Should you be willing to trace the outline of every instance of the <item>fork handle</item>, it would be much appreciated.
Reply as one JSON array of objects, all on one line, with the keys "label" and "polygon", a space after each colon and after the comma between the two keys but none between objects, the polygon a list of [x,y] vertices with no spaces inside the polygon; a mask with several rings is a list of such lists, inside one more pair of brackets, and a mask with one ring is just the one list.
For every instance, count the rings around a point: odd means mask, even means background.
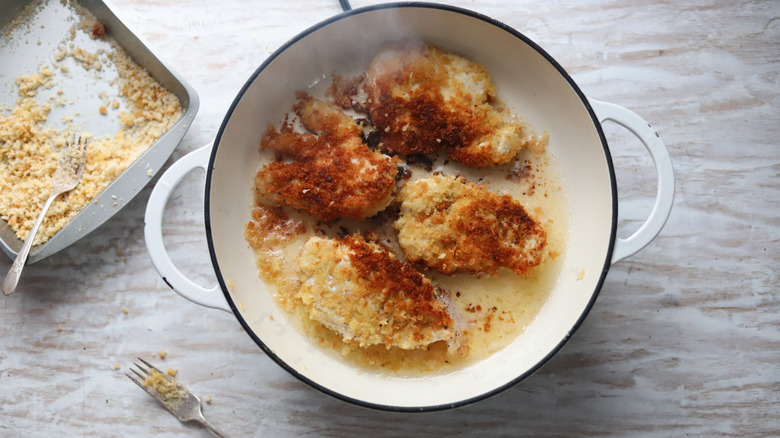
[{"label": "fork handle", "polygon": [[202,416],[195,418],[194,420],[200,423],[205,427],[214,433],[217,437],[224,438],[228,438],[226,434],[225,434],[215,426],[212,424]]},{"label": "fork handle", "polygon": [[31,248],[38,230],[49,208],[54,200],[62,192],[55,192],[48,198],[23,244],[2,284],[2,292],[7,296],[13,293],[18,284],[23,268],[26,262]]}]

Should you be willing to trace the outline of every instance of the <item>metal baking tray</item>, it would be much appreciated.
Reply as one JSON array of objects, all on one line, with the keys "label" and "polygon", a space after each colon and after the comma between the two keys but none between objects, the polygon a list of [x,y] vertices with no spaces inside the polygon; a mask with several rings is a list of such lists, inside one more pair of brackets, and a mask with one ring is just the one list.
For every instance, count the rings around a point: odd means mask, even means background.
[{"label": "metal baking tray", "polygon": [[[117,213],[138,194],[164,164],[175,149],[191,124],[199,107],[199,100],[196,92],[184,79],[153,54],[151,50],[119,19],[107,4],[99,0],[79,0],[76,4],[93,15],[105,26],[107,35],[155,79],[177,97],[182,109],[182,117],[104,190],[66,225],[48,241],[32,248],[27,263],[34,263],[54,254],[85,236]],[[13,105],[17,98],[16,78],[21,74],[36,73],[40,65],[51,61],[57,48],[79,17],[69,1],[58,0],[0,0],[0,63],[0,103],[4,108]],[[67,110],[71,113],[75,112],[78,126],[93,133],[97,137],[112,134],[121,128],[117,120],[99,114],[96,110],[101,104],[100,92],[115,87],[112,81],[86,74],[71,74],[66,84],[58,84],[58,88],[64,88],[70,101]],[[0,247],[13,260],[23,244],[6,222],[0,219]],[[107,41],[84,37],[78,40],[78,47],[91,51],[109,47]],[[62,115],[55,112],[62,108],[53,108],[46,123],[58,129],[64,128],[65,119],[60,122]]]}]

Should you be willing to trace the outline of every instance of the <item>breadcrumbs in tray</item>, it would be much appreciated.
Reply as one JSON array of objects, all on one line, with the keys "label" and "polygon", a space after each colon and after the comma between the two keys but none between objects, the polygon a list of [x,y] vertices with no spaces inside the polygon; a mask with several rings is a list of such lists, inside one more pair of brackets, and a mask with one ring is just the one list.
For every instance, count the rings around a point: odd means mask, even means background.
[{"label": "breadcrumbs in tray", "polygon": [[[44,244],[105,189],[146,150],[182,117],[182,109],[177,97],[162,86],[103,33],[93,31],[99,24],[92,15],[72,4],[80,20],[65,35],[48,61],[43,62],[36,71],[19,75],[15,80],[15,103],[0,107],[0,216],[22,240],[26,238],[53,186],[53,176],[61,149],[67,138],[74,134],[90,137],[83,178],[75,189],[57,198],[50,208],[36,236],[35,244]],[[104,102],[94,108],[95,113],[114,125],[112,133],[97,135],[90,132],[90,126],[82,126],[83,114],[72,107],[78,91],[59,87],[74,75],[83,75],[102,83],[100,89],[112,88],[113,95],[101,90],[99,97]],[[91,52],[78,46],[77,38],[102,39],[108,48]],[[10,38],[11,30],[4,30],[3,37]],[[14,21],[11,26],[25,26]],[[6,98],[12,93],[5,88]],[[53,115],[64,113],[59,119]],[[117,77],[108,79],[115,72]]]}]

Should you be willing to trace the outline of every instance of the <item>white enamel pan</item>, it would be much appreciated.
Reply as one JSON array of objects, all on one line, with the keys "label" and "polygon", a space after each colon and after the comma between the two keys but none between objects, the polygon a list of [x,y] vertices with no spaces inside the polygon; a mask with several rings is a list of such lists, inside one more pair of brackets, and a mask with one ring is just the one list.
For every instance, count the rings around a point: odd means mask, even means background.
[{"label": "white enamel pan", "polygon": [[[146,242],[154,265],[169,287],[195,303],[232,312],[254,341],[280,366],[316,389],[346,401],[373,408],[407,412],[439,410],[465,405],[491,396],[526,378],[551,358],[573,334],[591,309],[611,265],[635,253],[651,242],[664,226],[673,205],[674,175],[667,149],[647,122],[626,108],[586,98],[562,67],[530,39],[501,23],[470,11],[442,5],[399,2],[349,11],[309,28],[275,52],[251,75],[228,111],[212,145],[194,151],[173,164],[160,179],[151,195],[146,214]],[[504,349],[455,373],[412,378],[362,372],[316,347],[288,323],[286,314],[276,306],[269,289],[258,277],[253,254],[242,235],[253,202],[253,177],[258,168],[258,143],[268,124],[279,121],[293,103],[295,91],[353,66],[361,53],[373,53],[385,42],[413,36],[486,66],[503,100],[511,107],[521,107],[525,119],[549,132],[549,152],[557,157],[565,181],[570,215],[570,234],[561,274],[545,306],[523,334]],[[187,279],[171,262],[162,241],[162,214],[172,190],[187,173],[197,168],[205,169],[205,231],[218,285],[207,289]],[[626,240],[616,236],[618,205],[616,180],[608,146],[601,125],[610,119],[635,134],[651,154],[657,171],[658,189],[654,206],[645,223]],[[585,278],[577,278],[584,269]]]}]

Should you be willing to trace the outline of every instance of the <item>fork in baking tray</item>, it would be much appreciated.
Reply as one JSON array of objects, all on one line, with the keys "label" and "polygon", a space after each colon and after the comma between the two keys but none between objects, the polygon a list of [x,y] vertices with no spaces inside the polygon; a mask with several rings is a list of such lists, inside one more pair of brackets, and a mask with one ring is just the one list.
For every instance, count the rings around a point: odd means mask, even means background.
[{"label": "fork in baking tray", "polygon": [[[0,60],[0,115],[8,115],[18,96],[16,80],[20,75],[36,74],[43,65],[54,71],[63,40],[85,15],[78,7],[89,12],[104,26],[107,36],[164,87],[178,97],[182,110],[182,117],[73,219],[47,242],[33,247],[29,255],[28,263],[35,263],[69,246],[99,226],[119,211],[149,182],[170,156],[191,124],[199,107],[199,100],[196,92],[186,81],[155,56],[149,49],[115,14],[102,0],[82,0],[77,3],[57,0],[0,0]],[[119,121],[98,111],[104,100],[101,96],[117,94],[116,84],[111,81],[117,75],[112,66],[103,65],[98,78],[96,71],[68,67],[69,58],[62,60],[65,69],[56,71],[56,86],[49,89],[39,89],[35,98],[41,103],[48,101],[57,102],[60,97],[52,94],[61,91],[64,104],[52,104],[47,123],[53,128],[63,132],[69,123],[88,130],[97,137],[113,134],[121,128]],[[0,220],[0,249],[14,260],[24,243],[4,220]],[[91,38],[86,32],[76,32],[74,40],[68,42],[91,53],[112,50],[109,42],[101,38]]]}]

